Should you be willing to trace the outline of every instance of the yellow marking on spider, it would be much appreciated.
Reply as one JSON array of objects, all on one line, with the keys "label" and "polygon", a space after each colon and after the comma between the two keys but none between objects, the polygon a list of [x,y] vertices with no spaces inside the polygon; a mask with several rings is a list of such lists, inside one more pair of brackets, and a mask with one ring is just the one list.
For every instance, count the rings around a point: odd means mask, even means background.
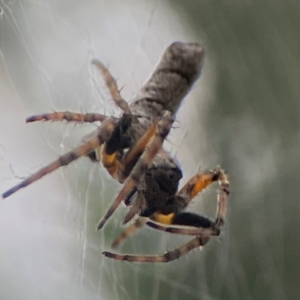
[{"label": "yellow marking on spider", "polygon": [[153,214],[150,218],[152,220],[159,223],[164,224],[173,224],[174,213],[169,213],[171,214],[165,215],[157,212]]},{"label": "yellow marking on spider", "polygon": [[109,155],[104,152],[102,158],[103,156],[102,162],[105,167],[108,166],[109,166],[113,165],[116,157],[116,152],[110,155]]}]

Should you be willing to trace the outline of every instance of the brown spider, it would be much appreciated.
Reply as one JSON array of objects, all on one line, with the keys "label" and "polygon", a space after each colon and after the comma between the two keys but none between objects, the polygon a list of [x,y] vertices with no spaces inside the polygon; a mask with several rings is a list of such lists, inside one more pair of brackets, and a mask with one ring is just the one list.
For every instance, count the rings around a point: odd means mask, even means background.
[{"label": "brown spider", "polygon": [[[2,194],[4,199],[60,167],[65,166],[82,156],[87,156],[94,161],[100,160],[112,177],[125,184],[122,189],[99,224],[97,229],[101,229],[123,199],[130,208],[124,220],[125,224],[136,215],[149,219],[162,224],[184,225],[197,228],[186,229],[163,227],[150,221],[146,224],[156,229],[184,234],[191,234],[197,236],[186,245],[162,256],[140,256],[120,255],[104,252],[105,256],[117,259],[144,262],[165,262],[175,259],[196,247],[206,244],[211,236],[218,235],[224,222],[229,184],[226,176],[223,170],[219,168],[213,171],[197,174],[177,193],[179,182],[182,176],[181,169],[162,147],[163,143],[173,124],[173,116],[178,109],[182,100],[196,80],[200,74],[203,62],[204,53],[200,44],[175,42],[167,48],[153,74],[129,105],[120,95],[116,82],[105,66],[98,59],[92,62],[102,74],[112,97],[117,106],[124,112],[120,118],[106,116],[101,114],[83,114],[67,112],[57,112],[29,117],[26,121],[31,122],[43,120],[49,120],[75,122],[101,122],[101,126],[89,136],[85,137],[83,143],[75,149],[63,155],[53,162]],[[216,220],[213,222],[208,219],[198,215],[182,211],[197,194],[208,185],[215,181],[219,181],[220,187],[218,199],[219,203]],[[125,230],[114,242],[114,247],[118,244],[127,236],[146,222],[139,217],[136,222]]]}]

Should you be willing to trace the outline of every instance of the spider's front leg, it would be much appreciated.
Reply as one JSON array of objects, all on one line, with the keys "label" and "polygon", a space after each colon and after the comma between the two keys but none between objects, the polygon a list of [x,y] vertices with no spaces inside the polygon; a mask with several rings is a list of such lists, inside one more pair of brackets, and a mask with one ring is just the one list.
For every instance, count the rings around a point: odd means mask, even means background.
[{"label": "spider's front leg", "polygon": [[26,119],[26,123],[29,123],[39,121],[62,121],[64,120],[68,122],[87,123],[91,123],[99,121],[99,122],[103,122],[108,117],[104,115],[96,113],[86,113],[86,114],[70,112],[68,111],[64,111],[66,112],[59,112],[47,113],[38,115],[34,115],[29,117]]},{"label": "spider's front leg", "polygon": [[44,176],[52,172],[60,167],[65,166],[82,156],[86,155],[107,141],[115,127],[118,122],[118,118],[110,118],[105,120],[99,128],[98,127],[97,133],[94,137],[87,140],[81,145],[75,149],[61,156],[56,160],[27,178],[15,186],[3,193],[2,195],[3,199],[8,197],[19,190],[25,187],[38,180]]},{"label": "spider's front leg", "polygon": [[102,228],[106,222],[116,209],[121,202],[126,196],[139,182],[141,178],[152,162],[155,156],[161,148],[164,141],[169,132],[174,121],[171,112],[165,111],[157,124],[155,133],[147,144],[145,150],[135,165],[132,171],[126,181],[122,189],[107,212],[104,217],[101,221],[98,226],[98,231]]},{"label": "spider's front leg", "polygon": [[116,105],[121,108],[124,113],[130,115],[131,115],[131,112],[129,107],[127,103],[121,96],[115,79],[104,65],[103,63],[96,59],[93,59],[91,63],[95,65],[102,75],[113,99]]},{"label": "spider's front leg", "polygon": [[[108,117],[104,115],[96,113],[87,113],[85,114],[81,113],[77,113],[66,111],[64,112],[56,112],[30,116],[26,119],[26,123],[29,123],[39,121],[62,121],[82,123],[87,122],[87,123],[98,122],[96,121],[103,122]],[[121,97],[116,81],[107,68],[97,59],[93,59],[92,62],[102,74],[103,78],[116,105],[122,109],[125,114],[131,114],[129,107],[126,101]]]}]

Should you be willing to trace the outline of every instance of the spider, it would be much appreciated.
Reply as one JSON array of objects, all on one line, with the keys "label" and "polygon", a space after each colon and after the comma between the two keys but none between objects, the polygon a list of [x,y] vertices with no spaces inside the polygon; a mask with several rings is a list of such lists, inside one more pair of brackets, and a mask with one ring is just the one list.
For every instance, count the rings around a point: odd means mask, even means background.
[{"label": "spider", "polygon": [[[142,217],[146,217],[153,221],[163,224],[185,225],[199,227],[195,234],[195,229],[189,229],[196,237],[192,244],[175,251],[176,255],[171,253],[160,257],[120,256],[106,251],[102,254],[117,259],[136,261],[170,261],[198,246],[206,244],[210,236],[218,235],[225,218],[226,195],[229,193],[227,175],[219,168],[213,171],[197,174],[176,194],[182,173],[180,168],[172,158],[162,147],[163,143],[171,128],[174,120],[174,116],[179,107],[181,102],[199,76],[203,65],[204,51],[198,43],[190,43],[174,42],[165,51],[153,74],[129,104],[121,97],[116,81],[105,66],[95,58],[92,62],[102,75],[113,100],[123,113],[119,118],[95,113],[84,114],[67,112],[57,112],[37,115],[27,118],[26,122],[45,121],[92,122],[102,122],[96,131],[84,138],[82,144],[73,150],[67,153],[2,194],[3,199],[36,181],[60,167],[65,166],[82,156],[87,156],[93,161],[100,161],[112,177],[125,184],[98,225],[98,231],[102,228],[122,201],[130,208],[124,220],[125,224],[135,216],[139,216],[134,225],[130,226],[114,243],[116,245],[130,233],[143,225],[146,221],[140,221]],[[201,190],[214,181],[219,181],[220,185],[218,213],[215,222],[200,216],[182,211],[188,204]],[[146,224],[158,230],[181,233],[183,229],[163,227],[150,221]]]}]

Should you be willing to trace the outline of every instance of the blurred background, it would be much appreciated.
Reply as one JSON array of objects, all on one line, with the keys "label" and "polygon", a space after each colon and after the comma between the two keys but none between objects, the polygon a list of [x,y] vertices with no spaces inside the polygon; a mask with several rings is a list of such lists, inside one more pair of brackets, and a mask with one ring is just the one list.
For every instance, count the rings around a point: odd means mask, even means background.
[{"label": "blurred background", "polygon": [[[110,100],[101,78],[89,63],[95,56],[109,67],[112,73],[118,80],[124,98],[130,100],[150,75],[165,48],[175,40],[200,42],[206,50],[205,64],[201,77],[183,103],[177,115],[178,128],[173,130],[166,146],[181,164],[184,174],[181,184],[199,170],[212,168],[221,163],[230,175],[232,193],[230,197],[226,226],[221,236],[211,240],[203,250],[195,250],[175,261],[167,264],[138,264],[109,260],[101,255],[102,250],[110,250],[110,244],[122,229],[121,220],[127,210],[121,206],[101,232],[96,232],[96,225],[122,186],[110,178],[102,167],[83,158],[63,169],[55,172],[0,203],[0,300],[25,299],[73,299],[172,299],[269,299],[292,300],[300,297],[299,183],[300,109],[300,64],[299,16],[300,4],[295,1],[174,0],[164,1],[126,0],[98,1],[0,0],[0,187],[1,193],[38,169],[79,144],[83,136],[96,129],[95,125],[69,125],[65,123],[41,123],[25,125],[25,118],[30,115],[53,111],[77,111],[119,113]],[[121,253],[160,254],[179,246],[190,239],[144,228],[116,250]],[[216,186],[206,189],[191,205],[189,209],[213,217],[216,205]]]}]

